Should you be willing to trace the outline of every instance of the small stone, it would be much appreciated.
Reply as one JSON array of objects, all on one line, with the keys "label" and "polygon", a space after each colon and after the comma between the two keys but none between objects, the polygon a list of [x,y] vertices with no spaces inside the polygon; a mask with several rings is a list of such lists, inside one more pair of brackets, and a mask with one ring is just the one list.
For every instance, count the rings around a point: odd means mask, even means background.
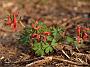
[{"label": "small stone", "polygon": [[1,60],[3,60],[5,57],[3,55],[0,59]]}]

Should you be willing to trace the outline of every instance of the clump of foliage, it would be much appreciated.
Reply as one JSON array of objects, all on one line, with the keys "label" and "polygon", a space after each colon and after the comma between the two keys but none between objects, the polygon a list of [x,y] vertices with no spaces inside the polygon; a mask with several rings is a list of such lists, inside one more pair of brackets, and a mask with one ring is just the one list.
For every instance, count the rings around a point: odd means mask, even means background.
[{"label": "clump of foliage", "polygon": [[69,33],[69,35],[63,35],[64,32],[65,34],[65,30],[60,27],[56,25],[55,25],[48,27],[47,26],[41,19],[39,19],[35,21],[31,23],[32,24],[28,27],[24,27],[26,28],[24,29],[22,34],[20,38],[20,42],[24,45],[31,45],[32,50],[36,53],[35,54],[39,55],[37,56],[42,56],[46,54],[52,53],[54,50],[54,46],[56,46],[59,42],[62,43],[63,43],[67,44],[72,45],[76,48],[80,46],[80,43],[82,45],[84,41],[87,41],[88,39],[88,35],[87,31],[90,30],[89,28],[82,27],[79,25],[77,26],[76,31],[76,36],[71,37]]},{"label": "clump of foliage", "polygon": [[65,41],[66,39],[67,44],[71,44],[76,47],[84,47],[81,45],[84,45],[85,40],[86,42],[89,41],[89,34],[88,34],[90,30],[90,28],[82,27],[84,26],[77,25],[76,30],[76,36],[72,37],[69,35],[67,35]]},{"label": "clump of foliage", "polygon": [[48,27],[47,26],[45,23],[44,24],[42,20],[41,22],[40,18],[38,21],[37,19],[34,23],[33,21],[30,26],[24,29],[22,34],[20,38],[20,42],[24,45],[31,45],[32,47],[32,49],[35,53],[36,54],[39,56],[42,56],[46,54],[52,53],[54,49],[53,47],[57,45],[60,40],[62,40],[61,32],[62,33],[63,33],[63,29],[59,27],[56,26]]},{"label": "clump of foliage", "polygon": [[18,16],[18,13],[16,12],[13,13],[4,18],[1,18],[0,21],[0,29],[3,31],[13,32],[17,32],[17,24],[18,18],[17,20]]}]

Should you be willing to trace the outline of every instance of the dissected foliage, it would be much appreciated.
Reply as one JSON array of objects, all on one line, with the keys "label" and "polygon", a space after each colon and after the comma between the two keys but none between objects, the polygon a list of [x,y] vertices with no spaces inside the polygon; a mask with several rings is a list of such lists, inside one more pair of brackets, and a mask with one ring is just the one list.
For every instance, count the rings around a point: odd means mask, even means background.
[{"label": "dissected foliage", "polygon": [[62,28],[54,26],[50,27],[46,27],[48,26],[41,21],[39,20],[34,21],[36,22],[31,23],[31,25],[29,27],[25,28],[20,38],[20,42],[24,45],[32,45],[32,50],[36,52],[34,53],[38,55],[38,56],[42,56],[46,54],[48,54],[52,52],[53,52],[54,49],[52,48],[59,43],[58,42],[62,40],[61,32],[62,34],[64,31]]},{"label": "dissected foliage", "polygon": [[39,19],[34,22],[32,22],[30,26],[24,29],[24,30],[21,36],[20,41],[23,45],[31,45],[32,50],[36,53],[35,54],[39,55],[37,56],[42,56],[46,54],[52,53],[54,49],[53,47],[59,44],[59,43],[63,43],[67,44],[72,45],[76,48],[82,45],[83,43],[84,45],[84,41],[88,40],[88,35],[87,30],[89,30],[89,28],[82,27],[78,25],[76,28],[75,32],[76,31],[75,35],[76,34],[77,35],[72,37],[69,33],[68,35],[64,35],[62,34],[66,32],[65,31],[62,27],[55,25],[48,27],[47,26],[41,19]]}]

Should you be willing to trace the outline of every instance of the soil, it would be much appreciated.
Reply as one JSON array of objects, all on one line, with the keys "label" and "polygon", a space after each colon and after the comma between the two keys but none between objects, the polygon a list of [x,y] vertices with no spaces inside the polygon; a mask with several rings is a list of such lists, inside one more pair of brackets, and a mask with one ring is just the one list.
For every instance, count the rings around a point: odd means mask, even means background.
[{"label": "soil", "polygon": [[[24,28],[20,26],[18,22],[18,32],[16,33],[11,32],[6,29],[8,28],[5,28],[5,31],[4,31],[0,29],[0,67],[85,67],[83,66],[88,67],[90,66],[90,51],[89,46],[90,48],[90,37],[89,35],[89,40],[84,46],[77,49],[72,47],[73,46],[62,44],[55,47],[55,52],[49,55],[48,55],[41,57],[36,56],[31,50],[30,46],[26,46],[18,43],[17,41],[19,37],[18,38],[19,32]],[[12,13],[18,11],[19,13],[19,18],[25,26],[29,25],[31,22],[33,17],[35,19],[40,17],[44,17],[45,19],[44,23],[45,22],[48,26],[51,26],[55,24],[60,25],[66,28],[67,31],[68,29],[68,32],[73,34],[73,36],[75,32],[72,32],[71,29],[75,30],[75,25],[79,24],[83,25],[87,25],[85,26],[90,27],[90,21],[86,23],[85,23],[86,21],[82,18],[86,17],[86,19],[89,15],[90,14],[79,12],[79,13],[71,11],[68,10],[61,6],[58,0],[0,0],[0,18],[4,18],[10,13]],[[83,24],[82,22],[83,20]],[[1,25],[0,27],[1,29]]]}]

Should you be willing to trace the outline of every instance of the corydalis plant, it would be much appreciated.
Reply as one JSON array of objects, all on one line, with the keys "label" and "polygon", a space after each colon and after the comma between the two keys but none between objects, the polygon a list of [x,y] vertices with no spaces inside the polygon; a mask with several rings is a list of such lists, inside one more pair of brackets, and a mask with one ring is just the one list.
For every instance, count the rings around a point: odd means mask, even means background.
[{"label": "corydalis plant", "polygon": [[75,46],[75,48],[79,47],[83,47],[85,40],[87,42],[89,40],[89,36],[87,31],[89,31],[90,29],[90,28],[83,27],[79,25],[77,26],[75,32],[76,30],[76,36],[73,37],[69,35],[65,37],[67,38],[65,39],[67,43],[67,44],[71,44],[71,45]]},{"label": "corydalis plant", "polygon": [[[52,28],[48,27],[47,26],[47,25],[42,22],[40,18],[39,20],[35,20],[37,21],[31,23],[30,28],[26,29],[28,30],[25,29],[22,36],[21,35],[21,39],[20,39],[22,44],[28,44],[26,45],[32,44],[32,49],[35,53],[36,54],[39,56],[40,56],[51,53],[51,51],[52,53],[54,49],[53,48],[56,44],[57,46],[57,44],[59,40],[61,30],[58,26],[58,28],[53,26]],[[30,32],[27,32],[28,31]]]},{"label": "corydalis plant", "polygon": [[7,16],[8,17],[2,18],[0,20],[0,30],[6,32],[16,32],[17,30],[17,26],[18,18],[17,20],[18,16],[18,13],[14,13]]},{"label": "corydalis plant", "polygon": [[18,14],[14,13],[13,14],[8,16],[7,19],[6,25],[10,26],[14,32],[15,31],[17,30],[17,15]]},{"label": "corydalis plant", "polygon": [[87,41],[89,36],[87,32],[88,31],[90,31],[90,28],[83,27],[79,25],[78,25],[76,29],[77,37],[76,39],[78,43],[80,43],[82,38],[83,41]]}]

